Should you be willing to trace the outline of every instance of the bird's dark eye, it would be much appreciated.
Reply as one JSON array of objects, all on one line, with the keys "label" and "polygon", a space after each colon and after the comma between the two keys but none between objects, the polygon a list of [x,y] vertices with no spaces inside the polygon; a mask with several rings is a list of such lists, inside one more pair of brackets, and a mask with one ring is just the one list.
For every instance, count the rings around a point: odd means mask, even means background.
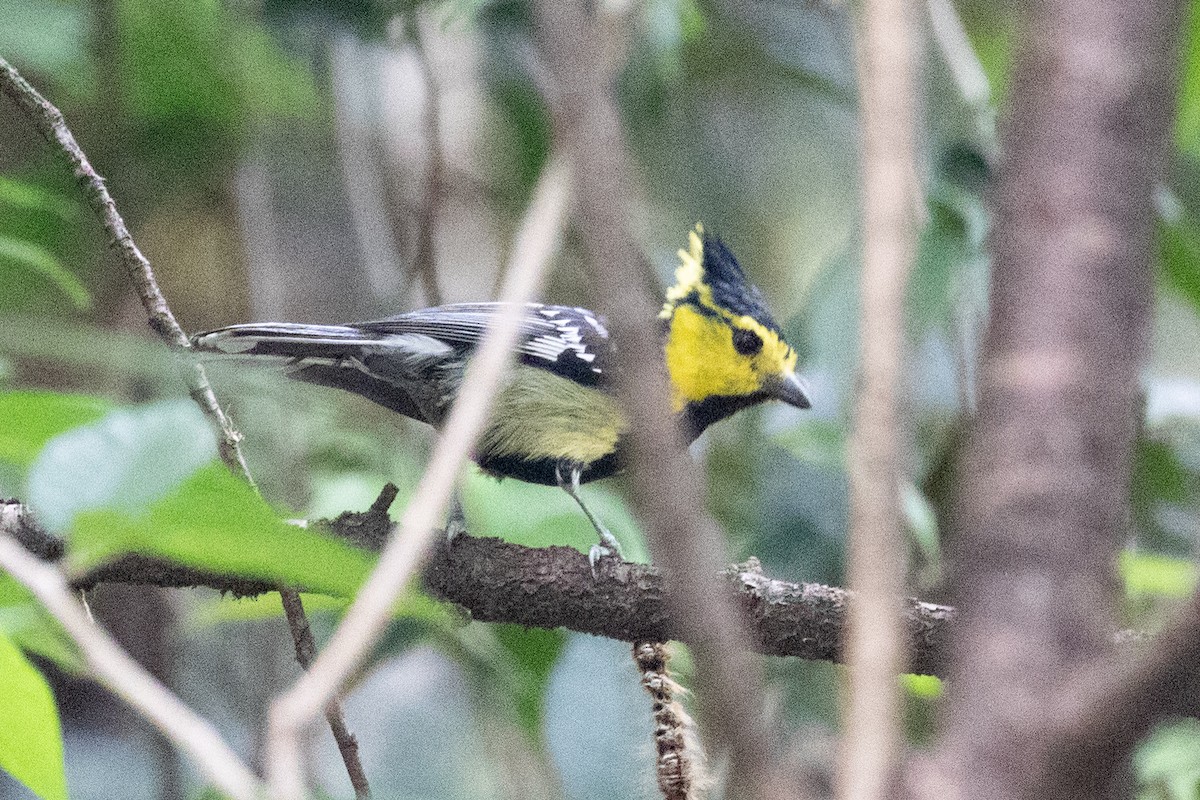
[{"label": "bird's dark eye", "polygon": [[739,328],[733,330],[733,344],[736,351],[743,356],[753,356],[760,352],[763,346],[763,341],[761,337],[753,331]]}]

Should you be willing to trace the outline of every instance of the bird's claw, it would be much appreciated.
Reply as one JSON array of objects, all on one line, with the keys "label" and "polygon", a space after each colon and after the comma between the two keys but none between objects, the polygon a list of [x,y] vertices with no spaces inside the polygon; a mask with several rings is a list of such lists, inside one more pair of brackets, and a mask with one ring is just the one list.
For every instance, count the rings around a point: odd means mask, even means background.
[{"label": "bird's claw", "polygon": [[467,531],[465,521],[460,518],[452,518],[447,521],[445,528],[446,543],[449,545],[453,544],[459,537],[465,535]]},{"label": "bird's claw", "polygon": [[588,557],[592,575],[594,580],[599,580],[599,565],[602,560],[609,558],[622,559],[621,547],[618,541],[607,529],[601,529],[599,533],[602,542],[593,545],[589,550]]},{"label": "bird's claw", "polygon": [[588,559],[593,580],[599,580],[599,566],[602,560],[612,558],[620,558],[620,553],[607,546],[598,543],[589,548]]}]

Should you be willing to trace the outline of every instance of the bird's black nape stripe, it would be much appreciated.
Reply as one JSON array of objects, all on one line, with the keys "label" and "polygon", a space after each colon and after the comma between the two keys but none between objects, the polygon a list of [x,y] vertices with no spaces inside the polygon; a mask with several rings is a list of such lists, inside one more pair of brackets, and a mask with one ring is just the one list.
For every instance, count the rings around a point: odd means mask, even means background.
[{"label": "bird's black nape stripe", "polygon": [[679,301],[680,305],[686,304],[690,306],[703,316],[714,319],[721,319],[720,314],[714,309],[703,303],[697,290],[693,290]]},{"label": "bird's black nape stripe", "polygon": [[714,303],[736,315],[750,316],[771,330],[778,330],[778,326],[771,315],[759,290],[749,283],[741,266],[732,253],[719,238],[706,232],[703,236],[703,259],[702,263],[704,282],[711,287]]}]

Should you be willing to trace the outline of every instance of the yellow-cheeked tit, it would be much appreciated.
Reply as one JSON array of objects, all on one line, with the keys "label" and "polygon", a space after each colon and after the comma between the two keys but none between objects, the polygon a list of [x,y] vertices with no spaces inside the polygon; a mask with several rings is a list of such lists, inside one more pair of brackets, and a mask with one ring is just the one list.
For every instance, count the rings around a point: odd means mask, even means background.
[{"label": "yellow-cheeked tit", "polygon": [[[492,415],[474,451],[474,460],[487,474],[562,487],[578,502],[604,542],[591,552],[593,567],[600,556],[618,550],[616,541],[590,513],[578,495],[578,484],[614,474],[621,468],[629,417],[617,400],[612,378],[617,363],[603,319],[585,308],[530,303],[525,307],[515,366],[496,397]],[[499,306],[494,303],[462,303],[415,311],[376,321],[339,325],[280,323],[240,324],[196,335],[191,341],[198,351],[276,364],[293,379],[353,392],[392,410],[438,427],[443,423],[463,381],[465,366]],[[797,355],[783,338],[764,301],[728,248],[698,224],[690,237],[659,317],[674,412],[689,443],[711,425],[745,408],[773,398],[803,409],[811,405],[805,385],[795,372]]]}]

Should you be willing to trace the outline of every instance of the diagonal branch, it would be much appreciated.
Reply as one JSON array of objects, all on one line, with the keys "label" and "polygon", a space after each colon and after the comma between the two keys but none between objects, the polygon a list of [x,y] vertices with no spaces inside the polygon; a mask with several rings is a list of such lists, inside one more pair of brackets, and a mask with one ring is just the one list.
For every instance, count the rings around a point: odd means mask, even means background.
[{"label": "diagonal branch", "polygon": [[1200,715],[1200,595],[1199,591],[1184,605],[1161,633],[1144,641],[1139,641],[1110,665],[1083,670],[1060,697],[1050,748],[1056,763],[1084,778],[1110,768],[1114,753],[1130,752],[1156,723],[1171,715]]},{"label": "diagonal branch", "polygon": [[[61,111],[38,92],[4,59],[0,57],[0,89],[25,115],[43,137],[65,155],[84,195],[111,237],[110,244],[127,270],[147,315],[149,325],[168,345],[177,350],[190,349],[188,338],[174,317],[158,285],[149,262],[134,242],[102,178],[93,167],[66,124]],[[193,362],[184,377],[190,395],[215,424],[220,434],[220,450],[222,458],[236,472],[251,480],[240,449],[241,437],[218,404],[203,366]]]},{"label": "diagonal branch", "polygon": [[425,559],[463,463],[484,427],[495,391],[505,373],[518,336],[521,308],[536,295],[551,256],[557,251],[570,194],[567,168],[562,158],[553,154],[546,163],[521,225],[501,299],[506,306],[494,317],[464,376],[462,387],[415,494],[416,500],[407,507],[397,532],[389,538],[376,566],[313,667],[273,702],[268,725],[267,770],[272,792],[279,798],[297,799],[307,796],[302,777],[299,736],[313,715],[327,704],[357,667],[386,626],[395,599]]}]

